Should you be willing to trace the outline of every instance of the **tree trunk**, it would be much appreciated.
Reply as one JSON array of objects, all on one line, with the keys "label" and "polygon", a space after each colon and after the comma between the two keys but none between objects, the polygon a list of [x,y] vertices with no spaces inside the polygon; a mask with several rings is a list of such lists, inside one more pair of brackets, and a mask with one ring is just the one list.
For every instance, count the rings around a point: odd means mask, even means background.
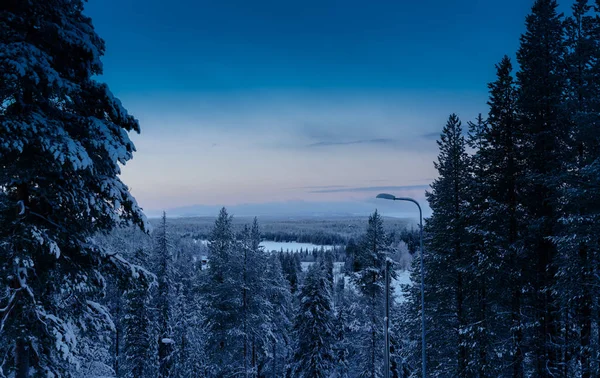
[{"label": "tree trunk", "polygon": [[274,339],[273,344],[273,368],[272,377],[275,378],[277,377],[277,353],[276,342]]},{"label": "tree trunk", "polygon": [[521,345],[523,338],[520,310],[521,312],[521,293],[518,286],[513,289],[512,298],[512,326],[513,352],[513,357],[512,361],[513,369],[513,378],[523,378],[524,374],[523,367],[524,357]]},{"label": "tree trunk", "polygon": [[590,367],[591,357],[590,343],[592,328],[592,297],[590,291],[590,289],[593,279],[591,272],[592,261],[588,257],[588,249],[583,245],[580,251],[581,265],[584,270],[584,283],[583,287],[584,293],[584,297],[581,303],[581,326],[580,347],[581,377],[584,378],[591,378],[591,365]]},{"label": "tree trunk", "polygon": [[[15,378],[29,378],[30,362],[30,345],[24,338],[18,338],[15,343],[15,359],[16,373]],[[28,207],[29,205],[29,201],[28,186],[25,184],[19,184],[17,187],[17,200],[22,202],[23,206]],[[20,216],[21,209],[17,208],[17,216]]]},{"label": "tree trunk", "polygon": [[30,346],[24,339],[20,338],[16,340],[15,358],[16,360],[16,373],[15,378],[29,378],[30,362],[29,354]]}]

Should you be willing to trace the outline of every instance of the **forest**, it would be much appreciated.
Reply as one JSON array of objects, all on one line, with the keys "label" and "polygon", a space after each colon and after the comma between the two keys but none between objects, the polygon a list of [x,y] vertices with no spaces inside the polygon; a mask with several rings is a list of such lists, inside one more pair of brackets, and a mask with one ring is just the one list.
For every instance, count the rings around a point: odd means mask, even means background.
[{"label": "forest", "polygon": [[[534,0],[514,59],[507,55],[496,64],[496,79],[488,84],[489,98],[480,115],[464,125],[456,114],[450,115],[438,139],[437,174],[425,196],[432,212],[423,225],[424,250],[419,249],[419,230],[413,221],[385,218],[376,210],[367,218],[314,222],[235,220],[224,207],[215,219],[162,219],[149,221],[121,177],[121,169],[136,152],[128,134],[141,132],[140,124],[97,77],[103,73],[104,41],[97,34],[81,0],[6,0],[0,6],[0,377],[94,378],[281,377],[317,378],[382,377],[573,377],[590,378],[600,376],[600,238],[600,1],[575,0],[565,16],[555,0]],[[322,248],[308,253],[265,252],[260,243],[268,240],[337,246],[332,251]],[[389,348],[385,339],[385,304],[390,295]],[[396,284],[386,292],[386,272]],[[424,277],[418,267],[423,258]],[[410,273],[408,284],[400,278]]]}]

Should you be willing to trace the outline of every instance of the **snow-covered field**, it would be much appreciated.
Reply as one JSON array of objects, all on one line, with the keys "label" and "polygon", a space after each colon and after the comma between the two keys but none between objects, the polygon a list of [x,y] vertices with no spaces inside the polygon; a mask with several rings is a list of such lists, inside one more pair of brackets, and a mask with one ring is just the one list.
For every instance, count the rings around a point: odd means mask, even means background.
[{"label": "snow-covered field", "polygon": [[283,250],[285,252],[297,252],[302,249],[302,250],[307,251],[305,250],[311,251],[314,249],[318,249],[322,248],[325,250],[330,250],[335,247],[331,245],[317,245],[309,243],[287,242],[263,241],[259,244],[264,247],[265,251],[279,251]]}]

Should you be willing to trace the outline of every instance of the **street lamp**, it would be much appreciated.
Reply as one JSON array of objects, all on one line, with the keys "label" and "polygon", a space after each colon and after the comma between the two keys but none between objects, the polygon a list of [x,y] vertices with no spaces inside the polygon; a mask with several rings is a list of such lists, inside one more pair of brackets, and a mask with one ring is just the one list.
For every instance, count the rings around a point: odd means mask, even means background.
[{"label": "street lamp", "polygon": [[[412,198],[404,197],[397,197],[393,195],[385,193],[381,193],[376,196],[376,198],[397,201],[407,201],[416,204],[419,210],[420,220],[419,226],[420,228],[420,261],[421,281],[421,285],[422,325],[422,377],[426,378],[426,332],[425,309],[424,279],[423,249],[423,229],[422,210],[418,202]],[[387,354],[389,357],[389,349],[387,350]],[[385,347],[390,348],[389,345]]]}]

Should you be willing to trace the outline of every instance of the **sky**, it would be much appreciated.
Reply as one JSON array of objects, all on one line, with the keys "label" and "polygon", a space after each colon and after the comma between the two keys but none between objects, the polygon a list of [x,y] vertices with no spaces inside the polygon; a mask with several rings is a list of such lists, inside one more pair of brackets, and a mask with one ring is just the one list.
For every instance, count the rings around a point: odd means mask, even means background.
[{"label": "sky", "polygon": [[[418,1],[396,0],[328,0],[278,1],[254,0],[90,0],[85,9],[106,45],[102,80],[140,122],[143,133],[131,136],[138,151],[123,170],[122,178],[150,216],[164,209],[174,212],[214,211],[219,206],[294,211],[328,208],[356,213],[384,205],[372,199],[382,190],[396,195],[413,196],[424,204],[424,193],[436,175],[433,163],[437,158],[437,138],[450,113],[456,112],[465,124],[487,110],[487,84],[495,79],[495,64],[506,54],[514,57],[531,0],[440,0]],[[398,213],[415,211],[410,204],[397,205]]]}]

